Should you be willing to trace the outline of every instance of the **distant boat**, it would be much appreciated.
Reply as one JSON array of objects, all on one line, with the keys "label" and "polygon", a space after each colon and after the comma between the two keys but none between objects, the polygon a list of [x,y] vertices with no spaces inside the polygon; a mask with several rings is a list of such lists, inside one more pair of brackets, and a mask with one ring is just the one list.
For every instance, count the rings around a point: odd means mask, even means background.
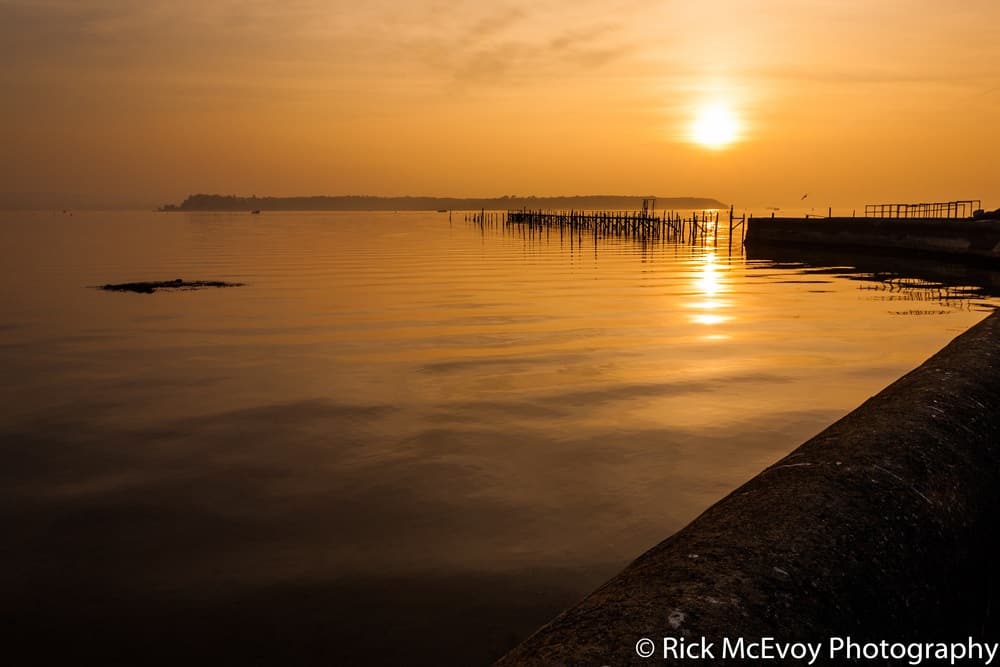
[{"label": "distant boat", "polygon": [[437,212],[442,213],[448,212],[448,210],[446,209],[438,209]]},{"label": "distant boat", "polygon": [[258,215],[261,213],[261,209],[251,210],[251,214]]}]

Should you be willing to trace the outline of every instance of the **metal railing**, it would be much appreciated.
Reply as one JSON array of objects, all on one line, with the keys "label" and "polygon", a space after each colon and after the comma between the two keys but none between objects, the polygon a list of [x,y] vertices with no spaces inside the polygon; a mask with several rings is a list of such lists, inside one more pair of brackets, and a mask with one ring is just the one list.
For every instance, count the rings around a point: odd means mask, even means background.
[{"label": "metal railing", "polygon": [[981,209],[981,200],[975,199],[971,200],[958,200],[945,202],[911,203],[867,204],[865,208],[865,217],[880,218],[953,218],[957,219],[973,217],[974,212]]}]

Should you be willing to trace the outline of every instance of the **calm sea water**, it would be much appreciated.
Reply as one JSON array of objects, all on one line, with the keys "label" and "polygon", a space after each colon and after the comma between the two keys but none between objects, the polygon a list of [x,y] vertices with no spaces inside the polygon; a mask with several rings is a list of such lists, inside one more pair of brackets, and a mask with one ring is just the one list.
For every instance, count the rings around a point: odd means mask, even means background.
[{"label": "calm sea water", "polygon": [[[919,363],[1000,303],[973,283],[999,283],[993,274],[935,273],[937,264],[892,264],[852,257],[746,258],[723,239],[715,246],[510,234],[432,213],[169,214],[165,213],[4,213],[0,219],[0,512],[3,524],[0,606],[12,636],[31,639],[42,657],[55,636],[66,651],[95,652],[108,662],[145,658],[244,656],[268,663],[483,664],[506,649],[746,480]],[[106,282],[177,279],[243,281],[245,287],[142,295],[90,289]]]}]

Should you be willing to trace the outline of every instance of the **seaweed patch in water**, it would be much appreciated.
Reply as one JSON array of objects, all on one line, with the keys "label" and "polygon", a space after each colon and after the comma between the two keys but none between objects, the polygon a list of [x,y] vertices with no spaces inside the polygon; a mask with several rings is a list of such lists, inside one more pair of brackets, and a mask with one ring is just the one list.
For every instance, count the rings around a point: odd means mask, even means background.
[{"label": "seaweed patch in water", "polygon": [[219,281],[186,281],[179,278],[169,281],[149,281],[114,284],[105,284],[97,288],[108,291],[125,291],[150,294],[159,289],[182,290],[195,290],[214,287],[234,287],[243,286],[243,283],[234,283]]}]

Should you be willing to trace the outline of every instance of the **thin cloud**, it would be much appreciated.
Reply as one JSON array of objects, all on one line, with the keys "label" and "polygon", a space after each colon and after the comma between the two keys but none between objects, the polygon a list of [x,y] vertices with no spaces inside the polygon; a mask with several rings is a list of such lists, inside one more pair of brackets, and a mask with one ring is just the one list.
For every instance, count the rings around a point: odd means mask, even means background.
[{"label": "thin cloud", "polygon": [[871,84],[882,85],[905,84],[943,84],[957,81],[963,78],[953,74],[946,76],[924,71],[911,71],[861,67],[849,69],[830,69],[817,65],[810,67],[791,67],[783,66],[765,67],[743,70],[743,74],[755,78],[786,82],[810,82],[826,84]]}]

